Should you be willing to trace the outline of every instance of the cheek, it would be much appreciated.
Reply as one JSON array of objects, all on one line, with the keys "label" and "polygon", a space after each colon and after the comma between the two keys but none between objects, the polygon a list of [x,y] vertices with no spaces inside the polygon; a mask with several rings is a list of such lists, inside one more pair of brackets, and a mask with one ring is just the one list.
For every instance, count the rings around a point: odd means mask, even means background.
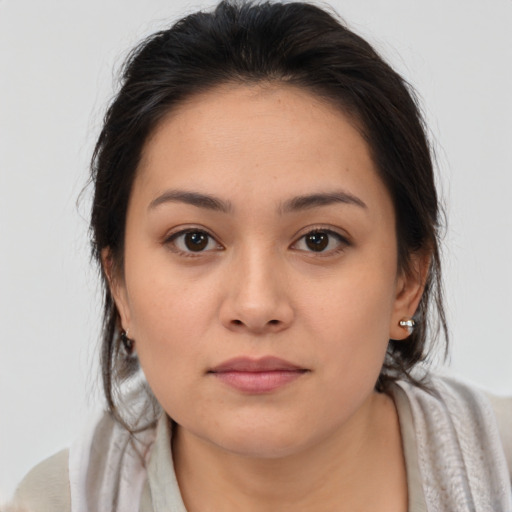
[{"label": "cheek", "polygon": [[384,326],[386,335],[389,328],[389,322],[394,305],[395,287],[395,276],[393,261],[387,262],[372,259],[368,262],[354,257],[351,262],[340,271],[318,283],[310,283],[308,287],[308,294],[303,299],[309,303],[307,308],[317,312],[323,324],[332,328],[343,328],[364,333],[379,332]]},{"label": "cheek", "polygon": [[394,302],[394,274],[389,270],[394,267],[392,261],[387,265],[379,264],[372,267],[362,262],[353,266],[341,275],[333,276],[328,286],[309,288],[310,293],[305,297],[303,310],[308,312],[309,329],[318,339],[318,347],[324,349],[318,354],[327,361],[333,361],[331,376],[336,372],[354,376],[353,380],[344,378],[345,381],[360,382],[361,376],[378,375],[387,349],[390,323]]},{"label": "cheek", "polygon": [[135,254],[126,264],[126,284],[128,292],[132,329],[140,362],[149,383],[154,390],[164,383],[174,380],[177,385],[192,376],[191,365],[199,361],[209,336],[209,328],[215,315],[214,305],[216,301],[214,288],[206,283],[187,278],[186,272],[176,272],[168,263]]}]

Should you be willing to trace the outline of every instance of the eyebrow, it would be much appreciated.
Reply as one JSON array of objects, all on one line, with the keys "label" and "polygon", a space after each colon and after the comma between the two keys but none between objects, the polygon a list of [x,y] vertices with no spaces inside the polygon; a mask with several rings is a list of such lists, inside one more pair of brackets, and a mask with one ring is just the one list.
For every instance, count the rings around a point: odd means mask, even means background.
[{"label": "eyebrow", "polygon": [[[337,192],[319,193],[297,196],[286,201],[280,206],[278,210],[280,214],[290,213],[338,203],[354,205],[366,209],[367,205],[358,197],[344,191],[335,191]],[[148,209],[153,210],[163,204],[178,202],[187,204],[201,208],[226,213],[230,213],[233,208],[230,202],[208,194],[181,190],[168,190],[151,201]]]},{"label": "eyebrow", "polygon": [[344,191],[335,191],[337,192],[321,193],[316,193],[308,195],[304,195],[298,196],[284,202],[280,208],[280,213],[286,213],[300,211],[309,209],[338,203],[354,205],[367,210],[367,205],[361,199],[354,195]]},{"label": "eyebrow", "polygon": [[184,203],[201,208],[225,213],[229,213],[232,209],[231,203],[207,194],[180,190],[169,190],[160,195],[151,202],[148,208],[150,210],[154,209],[163,204],[170,202],[179,202]]}]

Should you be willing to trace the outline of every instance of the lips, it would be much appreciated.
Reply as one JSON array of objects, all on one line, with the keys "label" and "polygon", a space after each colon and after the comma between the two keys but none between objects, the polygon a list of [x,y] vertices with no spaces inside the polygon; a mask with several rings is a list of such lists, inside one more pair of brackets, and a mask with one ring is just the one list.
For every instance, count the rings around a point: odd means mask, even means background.
[{"label": "lips", "polygon": [[310,370],[298,366],[294,364],[276,357],[267,357],[256,359],[241,357],[229,360],[211,369],[208,373],[215,377],[223,383],[241,392],[256,394],[272,392],[298,379]]}]

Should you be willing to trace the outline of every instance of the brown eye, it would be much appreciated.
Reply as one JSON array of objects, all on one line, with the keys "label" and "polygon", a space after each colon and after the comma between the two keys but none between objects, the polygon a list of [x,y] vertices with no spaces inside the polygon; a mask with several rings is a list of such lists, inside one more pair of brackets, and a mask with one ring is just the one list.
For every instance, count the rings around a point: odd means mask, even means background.
[{"label": "brown eye", "polygon": [[202,230],[192,229],[176,232],[166,242],[170,248],[176,251],[176,252],[188,254],[194,253],[209,252],[213,250],[222,250],[222,248],[208,232]]},{"label": "brown eye", "polygon": [[306,245],[309,249],[313,251],[318,252],[325,250],[329,244],[329,235],[324,232],[315,232],[309,234],[305,236],[305,241]]},{"label": "brown eye", "polygon": [[321,253],[324,255],[333,255],[343,250],[350,245],[349,241],[342,235],[332,230],[326,229],[317,229],[309,232],[304,235],[293,244],[292,248],[296,250],[312,253]]},{"label": "brown eye", "polygon": [[191,251],[200,251],[204,250],[207,246],[210,238],[208,234],[203,232],[198,231],[196,232],[190,232],[185,234],[184,239],[185,246]]}]

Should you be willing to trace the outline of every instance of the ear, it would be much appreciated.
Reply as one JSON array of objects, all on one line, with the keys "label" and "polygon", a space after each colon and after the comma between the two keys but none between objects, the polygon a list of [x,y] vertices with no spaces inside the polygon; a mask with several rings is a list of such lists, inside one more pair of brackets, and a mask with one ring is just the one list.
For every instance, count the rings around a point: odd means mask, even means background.
[{"label": "ear", "polygon": [[130,312],[124,279],[116,265],[111,251],[109,247],[108,247],[101,250],[101,258],[103,270],[107,279],[109,288],[119,314],[121,326],[119,326],[121,329],[128,330],[130,323]]},{"label": "ear", "polygon": [[423,294],[428,273],[430,266],[430,253],[419,251],[411,255],[410,266],[409,270],[400,274],[397,280],[395,300],[391,321],[389,339],[402,340],[409,336],[409,332],[404,328],[399,325],[400,320],[412,318],[417,310],[420,301]]}]

